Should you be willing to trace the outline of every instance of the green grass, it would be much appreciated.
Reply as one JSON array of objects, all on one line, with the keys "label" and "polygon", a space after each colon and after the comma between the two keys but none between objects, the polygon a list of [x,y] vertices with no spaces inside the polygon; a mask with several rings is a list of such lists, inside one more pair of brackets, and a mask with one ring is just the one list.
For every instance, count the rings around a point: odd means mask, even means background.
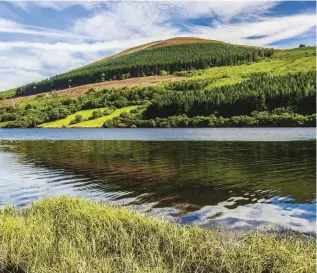
[{"label": "green grass", "polygon": [[74,273],[116,272],[143,273],[189,273],[193,272],[236,273],[240,272],[265,273],[315,272],[316,260],[315,239],[286,234],[280,234],[257,231],[233,234],[228,231],[216,229],[205,229],[193,226],[182,226],[129,211],[123,208],[116,208],[78,198],[62,197],[55,197],[37,201],[28,208],[22,211],[11,207],[4,208],[0,213],[0,272],[57,273],[63,272]]},{"label": "green grass", "polygon": [[16,93],[16,88],[12,89],[6,91],[0,92],[0,98],[2,99],[6,99],[14,97]]},{"label": "green grass", "polygon": [[80,111],[66,117],[66,118],[59,120],[51,122],[46,123],[39,125],[39,127],[46,128],[54,128],[69,127],[69,123],[74,119],[76,115],[82,115],[83,119],[87,119],[92,115],[93,111],[97,110],[101,110],[102,112],[107,108],[98,108],[96,109],[92,109]]},{"label": "green grass", "polygon": [[312,47],[304,47],[291,49],[283,50],[276,50],[274,56],[274,57],[278,58],[289,57],[303,57],[308,54],[310,56],[314,55],[315,56],[314,54],[316,54],[316,47]]},{"label": "green grass", "polygon": [[132,110],[137,108],[139,106],[127,106],[129,107],[119,108],[121,109],[116,109],[112,114],[105,116],[92,120],[90,120],[79,123],[70,126],[68,127],[77,128],[98,128],[102,127],[105,122],[106,121],[111,120],[115,117],[119,116],[120,114],[124,112],[128,112],[128,113]]},{"label": "green grass", "polygon": [[[269,59],[255,63],[246,64],[237,66],[217,67],[212,68],[198,71],[194,72],[192,76],[180,81],[181,82],[187,82],[189,83],[197,81],[208,81],[209,83],[206,88],[207,90],[211,90],[216,87],[232,85],[245,81],[249,79],[252,73],[269,73],[273,75],[284,75],[290,73],[304,72],[303,73],[313,70],[316,70],[316,57],[311,55],[307,57],[301,57],[295,56],[288,58],[277,58]],[[178,83],[163,83],[164,86],[172,86]]]}]

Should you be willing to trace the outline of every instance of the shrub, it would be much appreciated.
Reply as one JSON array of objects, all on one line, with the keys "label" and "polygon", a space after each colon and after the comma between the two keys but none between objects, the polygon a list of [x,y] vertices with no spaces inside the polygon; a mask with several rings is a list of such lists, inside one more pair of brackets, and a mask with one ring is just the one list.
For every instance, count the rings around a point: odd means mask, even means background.
[{"label": "shrub", "polygon": [[73,119],[70,123],[70,125],[79,123],[83,121],[83,119],[82,115],[77,115],[76,114],[75,119]]},{"label": "shrub", "polygon": [[100,110],[95,110],[94,112],[93,110],[91,117],[89,117],[89,121],[90,120],[96,119],[103,116],[103,112]]}]

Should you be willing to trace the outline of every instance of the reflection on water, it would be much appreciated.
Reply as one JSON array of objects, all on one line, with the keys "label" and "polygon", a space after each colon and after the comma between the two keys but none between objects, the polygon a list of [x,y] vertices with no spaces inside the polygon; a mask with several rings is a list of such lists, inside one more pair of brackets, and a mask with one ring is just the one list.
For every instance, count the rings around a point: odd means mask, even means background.
[{"label": "reflection on water", "polygon": [[55,195],[66,194],[111,202],[125,203],[132,208],[146,212],[151,215],[163,215],[168,218],[183,223],[192,223],[204,225],[224,225],[235,228],[252,228],[263,225],[272,224],[304,232],[314,232],[316,220],[315,195],[315,142],[198,142],[98,141],[0,141],[0,205],[10,204],[24,206],[41,197]]}]

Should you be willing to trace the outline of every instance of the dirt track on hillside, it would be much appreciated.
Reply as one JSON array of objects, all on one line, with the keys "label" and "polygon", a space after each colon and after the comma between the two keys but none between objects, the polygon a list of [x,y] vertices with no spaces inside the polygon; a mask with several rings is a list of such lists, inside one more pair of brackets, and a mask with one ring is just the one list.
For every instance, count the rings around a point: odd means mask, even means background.
[{"label": "dirt track on hillside", "polygon": [[[74,98],[81,96],[87,93],[90,88],[94,88],[96,90],[119,88],[126,87],[147,86],[155,85],[161,82],[172,81],[178,79],[182,79],[183,77],[176,76],[172,75],[166,76],[157,76],[139,77],[122,80],[110,81],[99,83],[95,83],[66,89],[62,90],[43,93],[41,94],[50,95],[55,94],[59,96],[68,96]],[[20,97],[9,99],[1,100],[0,105],[14,105],[29,99],[33,98],[37,95],[31,95],[29,96]]]}]

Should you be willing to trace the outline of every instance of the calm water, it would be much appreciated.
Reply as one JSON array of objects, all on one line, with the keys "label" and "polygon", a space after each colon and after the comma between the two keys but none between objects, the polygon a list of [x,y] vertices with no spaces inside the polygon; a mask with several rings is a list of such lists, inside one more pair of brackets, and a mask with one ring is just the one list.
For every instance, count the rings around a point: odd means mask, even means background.
[{"label": "calm water", "polygon": [[[310,233],[315,231],[316,219],[316,204],[315,141],[271,141],[273,134],[271,129],[255,131],[251,135],[266,141],[265,136],[269,136],[269,141],[238,142],[234,141],[127,141],[65,140],[61,141],[43,140],[0,140],[0,206],[11,204],[18,206],[26,206],[36,199],[48,196],[64,194],[85,197],[128,206],[155,216],[159,215],[181,223],[192,223],[209,226],[222,225],[237,229],[253,228],[269,225]],[[43,130],[42,138],[49,139],[58,132],[63,132],[63,138],[67,138],[67,132],[71,133],[70,139],[81,134],[89,139],[95,136],[110,134],[119,138],[124,136],[131,137],[130,131],[134,137],[138,134],[133,130]],[[37,139],[41,135],[39,130],[22,130],[0,130],[0,138],[10,137],[15,138]],[[163,138],[162,131],[167,135],[165,140],[177,135],[170,130],[158,130],[140,130],[139,139],[150,137]],[[190,129],[188,135],[182,136],[182,140],[189,138],[199,140],[200,134],[229,135],[228,132],[204,129],[200,130]],[[303,139],[305,133],[293,130],[293,138]],[[240,129],[230,129],[237,139]],[[308,132],[305,139],[315,138],[313,132]]]},{"label": "calm water", "polygon": [[307,140],[316,139],[316,128],[178,128],[168,129],[170,128],[158,129],[153,129],[0,129],[0,139],[29,140],[129,140],[152,141],[239,141],[284,141]]}]

